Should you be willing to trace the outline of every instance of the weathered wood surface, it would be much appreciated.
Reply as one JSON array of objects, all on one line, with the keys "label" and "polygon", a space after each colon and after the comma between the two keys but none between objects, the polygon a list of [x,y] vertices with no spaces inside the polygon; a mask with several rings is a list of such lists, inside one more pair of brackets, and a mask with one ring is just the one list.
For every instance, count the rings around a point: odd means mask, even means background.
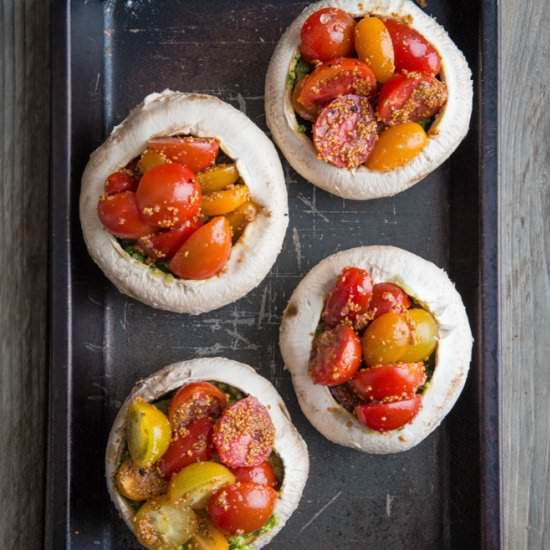
[{"label": "weathered wood surface", "polygon": [[0,0],[0,266],[0,502],[0,548],[7,550],[33,549],[42,547],[46,392],[46,327],[47,209],[49,174],[49,96],[48,3],[42,0]]}]

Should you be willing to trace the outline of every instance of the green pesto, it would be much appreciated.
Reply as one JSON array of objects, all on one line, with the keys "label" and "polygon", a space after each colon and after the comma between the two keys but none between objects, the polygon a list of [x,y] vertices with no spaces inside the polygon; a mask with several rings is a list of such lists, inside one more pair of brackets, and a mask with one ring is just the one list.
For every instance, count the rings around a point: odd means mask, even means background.
[{"label": "green pesto", "polygon": [[245,535],[238,535],[234,536],[229,539],[229,550],[250,550],[251,548],[250,544],[256,539],[272,530],[276,526],[277,522],[276,516],[272,515],[268,521],[263,527],[256,531]]},{"label": "green pesto", "polygon": [[122,248],[133,258],[146,265],[158,275],[172,279],[174,278],[169,268],[168,262],[161,260],[154,262],[143,255],[139,249],[133,245],[135,241],[123,239],[117,239]]},{"label": "green pesto", "polygon": [[291,88],[294,87],[295,83],[299,81],[312,71],[312,66],[305,62],[298,52],[295,57],[289,71],[287,79],[288,83]]},{"label": "green pesto", "polygon": [[216,381],[208,381],[222,391],[227,397],[230,405],[246,397],[246,394],[237,388],[231,385],[224,383]]}]

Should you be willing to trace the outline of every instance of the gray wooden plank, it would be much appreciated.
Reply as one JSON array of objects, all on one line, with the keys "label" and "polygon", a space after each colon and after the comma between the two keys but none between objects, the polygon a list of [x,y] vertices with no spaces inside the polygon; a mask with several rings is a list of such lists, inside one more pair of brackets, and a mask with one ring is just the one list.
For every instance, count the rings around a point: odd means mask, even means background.
[{"label": "gray wooden plank", "polygon": [[550,421],[548,405],[550,394],[550,152],[550,112],[549,108],[550,88],[549,56],[550,52],[550,6],[546,0],[523,2],[519,0],[501,0],[500,171],[500,273],[501,353],[501,441],[504,548],[516,550],[550,548]]},{"label": "gray wooden plank", "polygon": [[40,548],[43,525],[46,365],[46,303],[47,215],[49,136],[49,100],[48,3],[41,0],[1,0],[0,7],[0,215],[0,355],[0,439],[2,446],[0,457],[0,549]]}]

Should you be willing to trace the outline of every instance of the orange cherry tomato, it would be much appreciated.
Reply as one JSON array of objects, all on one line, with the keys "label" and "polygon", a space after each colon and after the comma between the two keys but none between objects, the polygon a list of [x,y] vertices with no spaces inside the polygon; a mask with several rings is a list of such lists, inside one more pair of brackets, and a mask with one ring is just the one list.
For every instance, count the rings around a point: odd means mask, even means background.
[{"label": "orange cherry tomato", "polygon": [[408,400],[399,401],[388,403],[371,403],[358,405],[355,409],[355,414],[360,422],[366,426],[372,429],[380,432],[384,432],[399,428],[411,421],[419,412],[421,404],[421,396],[418,395]]},{"label": "orange cherry tomato", "polygon": [[341,9],[328,7],[318,10],[307,18],[301,30],[301,39],[300,52],[306,61],[311,62],[315,60],[326,61],[339,57],[351,56],[353,52],[353,33],[355,22],[352,16],[347,12]]},{"label": "orange cherry tomato", "polygon": [[408,347],[401,360],[405,362],[411,362],[422,361],[428,359],[435,349],[437,345],[439,333],[437,322],[429,312],[420,308],[409,309],[404,315],[411,331],[411,336]]},{"label": "orange cherry tomato", "polygon": [[112,173],[107,179],[105,186],[105,192],[108,194],[114,194],[126,191],[136,191],[137,183],[131,171],[125,169]]},{"label": "orange cherry tomato", "polygon": [[401,288],[394,284],[390,283],[379,283],[374,285],[368,313],[368,319],[374,319],[390,311],[401,313],[407,310],[411,304],[410,298]]},{"label": "orange cherry tomato", "polygon": [[202,199],[201,208],[204,215],[209,216],[214,216],[227,214],[235,210],[247,202],[249,195],[248,185],[242,184],[232,185],[225,189],[204,194]]},{"label": "orange cherry tomato", "polygon": [[367,162],[367,166],[370,170],[379,171],[389,171],[400,167],[408,163],[422,151],[428,142],[428,138],[422,126],[414,122],[410,122],[387,128],[380,136]]},{"label": "orange cherry tomato", "polygon": [[196,231],[187,240],[172,259],[170,263],[170,270],[179,277],[186,279],[207,279],[221,271],[230,257],[232,245],[231,227],[226,218],[220,216],[212,219]]},{"label": "orange cherry tomato", "polygon": [[392,76],[395,70],[394,57],[394,52],[391,37],[383,21],[376,17],[365,16],[355,27],[355,48],[357,52],[358,58],[368,64],[375,74],[377,81],[384,83]]},{"label": "orange cherry tomato", "polygon": [[219,150],[219,145],[216,139],[187,136],[185,137],[164,137],[154,138],[148,141],[147,150],[162,152],[169,161],[183,164],[195,173],[200,172],[205,170],[214,164]]},{"label": "orange cherry tomato", "polygon": [[362,337],[363,355],[366,364],[370,366],[378,364],[393,363],[400,361],[406,351],[410,341],[411,333],[409,325],[403,315],[391,311],[380,316],[369,324]]},{"label": "orange cherry tomato", "polygon": [[152,233],[155,230],[141,218],[136,199],[135,193],[131,191],[125,191],[111,195],[100,198],[98,205],[98,214],[102,223],[108,231],[119,238],[130,239],[135,239]]},{"label": "orange cherry tomato", "polygon": [[232,471],[238,481],[245,482],[251,482],[256,484],[269,486],[275,488],[278,482],[272,466],[269,462],[264,462],[256,466],[248,467],[244,467],[233,469]]}]

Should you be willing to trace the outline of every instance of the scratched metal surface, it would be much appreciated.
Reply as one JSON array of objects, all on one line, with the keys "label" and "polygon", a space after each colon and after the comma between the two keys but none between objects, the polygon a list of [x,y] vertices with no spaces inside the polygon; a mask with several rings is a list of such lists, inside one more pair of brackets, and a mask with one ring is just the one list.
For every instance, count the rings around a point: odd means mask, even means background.
[{"label": "scratched metal surface", "polygon": [[[288,405],[293,420],[309,446],[312,471],[299,508],[269,548],[278,549],[388,548],[421,549],[479,547],[478,391],[475,366],[465,393],[443,427],[409,453],[382,457],[370,456],[330,444],[308,424],[298,407],[288,373],[284,371],[277,343],[279,322],[288,297],[302,276],[321,259],[336,251],[363,244],[390,244],[404,247],[448,269],[464,295],[476,333],[477,253],[477,218],[476,127],[454,159],[411,190],[396,197],[362,203],[347,201],[328,195],[304,181],[283,161],[290,200],[290,223],[283,251],[268,278],[254,291],[236,303],[209,314],[191,317],[156,311],[119,294],[87,256],[79,229],[76,208],[80,175],[90,152],[145,94],[167,88],[216,94],[239,108],[266,132],[263,104],[264,77],[270,55],[282,31],[306,4],[302,1],[268,2],[218,0],[154,1],[130,0],[118,2],[85,1],[71,6],[71,80],[72,253],[71,276],[72,343],[70,420],[72,460],[68,544],[71,548],[133,549],[138,547],[108,501],[103,478],[103,454],[109,427],[120,404],[136,380],[173,361],[200,356],[222,355],[248,363],[273,382]],[[430,0],[428,10],[447,26],[475,67],[477,8],[442,0]],[[463,21],[470,20],[471,31],[464,30]]]}]

